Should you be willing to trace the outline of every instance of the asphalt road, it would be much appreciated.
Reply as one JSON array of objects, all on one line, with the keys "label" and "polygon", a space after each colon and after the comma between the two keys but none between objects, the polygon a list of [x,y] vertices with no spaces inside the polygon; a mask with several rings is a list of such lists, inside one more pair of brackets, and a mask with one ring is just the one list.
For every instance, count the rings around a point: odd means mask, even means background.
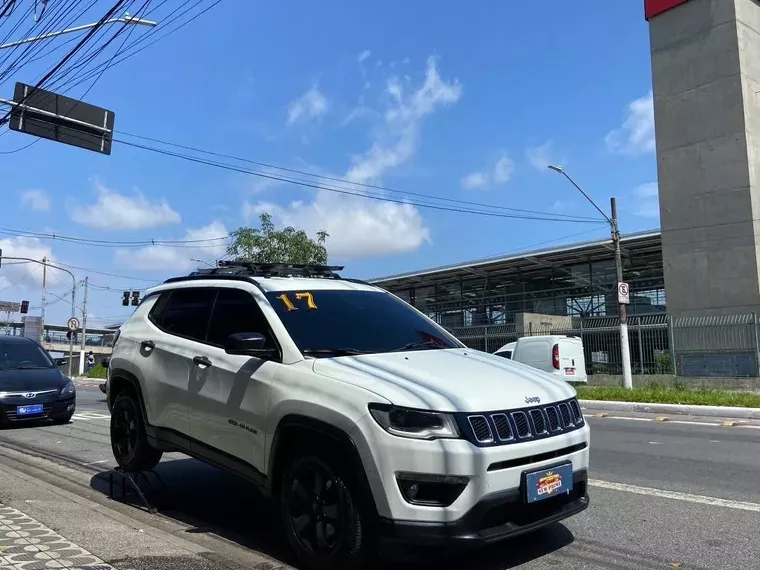
[{"label": "asphalt road", "polygon": [[[540,570],[549,568],[643,570],[674,568],[701,570],[757,568],[760,552],[757,529],[760,524],[760,429],[655,421],[648,418],[592,418],[588,418],[592,428],[592,505],[585,513],[541,531],[467,557],[435,561],[428,566],[416,563],[408,568],[472,568],[482,570],[510,568]],[[158,469],[168,488],[158,498],[161,516],[192,525],[199,532],[212,532],[246,548],[292,564],[273,522],[273,514],[251,486],[229,474],[174,453],[166,457]],[[96,474],[113,466],[108,435],[108,413],[101,393],[95,388],[78,388],[78,411],[70,425],[24,427],[0,432],[0,441],[60,460],[92,473],[92,488],[105,493],[108,485]],[[388,568],[401,568],[392,562]]]}]

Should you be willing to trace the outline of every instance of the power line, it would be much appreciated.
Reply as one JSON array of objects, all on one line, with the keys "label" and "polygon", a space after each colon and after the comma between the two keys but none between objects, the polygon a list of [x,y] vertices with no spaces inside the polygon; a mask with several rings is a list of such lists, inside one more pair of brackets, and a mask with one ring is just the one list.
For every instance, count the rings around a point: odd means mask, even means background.
[{"label": "power line", "polygon": [[175,247],[187,247],[191,248],[204,247],[219,247],[224,244],[219,243],[208,245],[208,242],[219,242],[231,239],[228,235],[210,238],[199,239],[173,240],[148,239],[144,240],[134,241],[101,240],[75,237],[61,234],[36,232],[0,227],[0,234],[18,237],[31,237],[41,239],[45,239],[70,242],[85,245],[126,248],[133,247],[140,247],[161,245]]},{"label": "power line", "polygon": [[166,141],[159,139],[130,133],[122,131],[115,131],[120,134],[186,150],[256,165],[262,167],[346,184],[393,193],[418,197],[456,204],[529,214],[554,216],[571,218],[575,220],[584,219],[596,222],[600,218],[553,213],[488,204],[470,201],[433,196],[428,194],[399,190],[379,185],[351,181],[347,179],[319,174],[302,170],[294,169],[217,152]]},{"label": "power line", "polygon": [[[74,56],[79,49],[102,27],[103,23],[111,17],[124,4],[125,0],[118,0],[98,22],[96,26],[89,30],[85,35],[69,53],[37,82],[33,89],[22,98],[17,105],[23,105],[26,100],[50,78]],[[0,121],[0,125],[4,124],[10,117],[14,109],[10,109]]]},{"label": "power line", "polygon": [[269,174],[262,172],[182,154],[121,140],[112,139],[117,142],[152,152],[214,167],[305,187],[374,200],[431,209],[501,218],[574,223],[599,223],[599,219],[573,218],[564,218],[548,213],[541,215],[527,215],[451,207],[430,203],[399,199],[342,188]]},{"label": "power line", "polygon": [[[98,73],[105,66],[112,67],[128,59],[150,47],[159,41],[178,31],[191,23],[219,4],[222,0],[216,0],[210,5],[173,29],[169,30],[149,43],[130,53],[127,53],[146,40],[152,35],[165,28],[203,1],[199,0],[189,9],[172,19],[168,19],[143,35],[125,50],[125,55],[113,62],[108,64],[103,63],[98,65],[89,72],[81,77],[74,86],[86,81]],[[187,5],[190,1],[186,1],[183,5]],[[176,8],[170,15],[177,11]],[[71,80],[63,85],[68,85]]]}]

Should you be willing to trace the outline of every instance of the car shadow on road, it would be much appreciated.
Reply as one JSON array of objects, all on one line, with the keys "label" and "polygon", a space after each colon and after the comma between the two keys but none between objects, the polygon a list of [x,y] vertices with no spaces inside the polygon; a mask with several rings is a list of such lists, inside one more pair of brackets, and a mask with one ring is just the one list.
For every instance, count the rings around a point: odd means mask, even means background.
[{"label": "car shadow on road", "polygon": [[[196,460],[183,458],[162,461],[156,469],[165,488],[158,483],[152,487],[141,485],[150,504],[162,514],[188,526],[187,534],[211,533],[295,567],[297,565],[281,532],[275,507],[259,493],[254,485],[236,476]],[[439,570],[468,567],[474,570],[491,570],[512,568],[554,552],[572,543],[574,539],[569,530],[561,524],[556,524],[531,534],[464,556],[449,557],[444,561],[426,553],[425,559],[415,556],[413,562],[404,563],[394,559],[392,567],[399,570],[435,568]],[[108,472],[102,472],[91,478],[91,487],[105,495],[109,494]],[[123,501],[138,508],[142,506],[136,494],[129,494]],[[116,499],[120,500],[120,484],[115,484]]]}]

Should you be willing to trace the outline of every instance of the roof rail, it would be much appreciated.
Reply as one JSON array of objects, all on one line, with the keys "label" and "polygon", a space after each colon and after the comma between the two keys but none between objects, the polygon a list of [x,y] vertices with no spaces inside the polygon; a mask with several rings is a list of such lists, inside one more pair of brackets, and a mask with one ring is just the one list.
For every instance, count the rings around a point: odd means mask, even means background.
[{"label": "roof rail", "polygon": [[253,262],[224,260],[219,262],[216,268],[202,269],[192,272],[190,276],[225,276],[258,277],[264,278],[271,277],[303,277],[337,279],[342,279],[336,272],[344,270],[344,266],[333,266],[313,264],[258,263]]}]

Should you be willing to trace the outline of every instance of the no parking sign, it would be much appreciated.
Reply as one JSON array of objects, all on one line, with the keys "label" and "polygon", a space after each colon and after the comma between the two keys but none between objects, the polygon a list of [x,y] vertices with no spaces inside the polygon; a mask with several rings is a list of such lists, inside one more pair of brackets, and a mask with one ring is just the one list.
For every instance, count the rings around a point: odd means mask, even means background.
[{"label": "no parking sign", "polygon": [[618,294],[618,302],[621,304],[630,304],[629,285],[623,282],[619,282],[617,286]]}]

